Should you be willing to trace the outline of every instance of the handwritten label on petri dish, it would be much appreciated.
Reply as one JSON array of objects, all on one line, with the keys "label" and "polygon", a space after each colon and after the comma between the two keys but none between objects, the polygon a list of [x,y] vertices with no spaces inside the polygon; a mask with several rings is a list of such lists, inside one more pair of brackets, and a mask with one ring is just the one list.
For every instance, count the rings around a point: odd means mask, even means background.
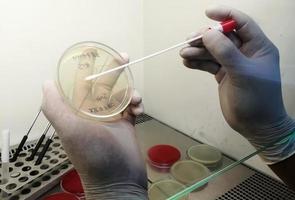
[{"label": "handwritten label on petri dish", "polygon": [[59,63],[58,74],[58,82],[61,93],[70,105],[81,115],[99,119],[102,119],[114,116],[120,114],[128,105],[132,96],[133,81],[131,72],[127,69],[115,72],[91,81],[85,81],[85,77],[111,69],[121,65],[123,63],[120,55],[112,49],[104,45],[97,43],[87,42],[89,43],[82,43],[75,45],[66,51]]}]

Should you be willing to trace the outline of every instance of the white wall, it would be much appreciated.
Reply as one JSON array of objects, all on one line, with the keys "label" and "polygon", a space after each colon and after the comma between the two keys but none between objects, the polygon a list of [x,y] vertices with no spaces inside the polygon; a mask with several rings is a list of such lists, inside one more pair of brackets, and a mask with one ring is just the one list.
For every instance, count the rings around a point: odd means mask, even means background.
[{"label": "white wall", "polygon": [[[142,1],[124,0],[126,1],[114,0],[103,1],[101,0],[47,0],[39,1],[35,0],[17,1],[8,1],[0,0],[0,72],[1,76],[0,81],[1,100],[0,109],[0,130],[10,127],[12,134],[11,144],[18,143],[31,122],[41,103],[42,94],[41,90],[41,86],[45,79],[54,79],[58,61],[63,52],[70,46],[75,43],[82,41],[98,41],[106,44],[121,52],[128,52],[131,58],[137,58],[142,56],[143,47],[142,16]],[[133,72],[135,79],[135,86],[143,93],[143,70],[140,66],[133,68]],[[43,118],[43,123],[36,127],[30,136],[30,139],[40,136],[40,132],[46,125]]]},{"label": "white wall", "polygon": [[[245,139],[237,134],[228,126],[223,118],[219,105],[217,85],[213,76],[204,72],[190,70],[183,67],[181,58],[179,57],[178,50],[176,50],[144,63],[145,104],[146,112],[154,117],[159,119],[173,127],[206,143],[214,145],[235,158],[241,158],[254,150]],[[284,84],[284,99],[290,114],[295,117],[295,107],[294,103],[295,93],[294,81],[295,69],[295,58],[293,48],[295,44],[295,30],[291,26],[294,17],[295,1],[289,0],[282,1],[272,0],[249,0],[245,1],[239,0],[234,1],[230,0],[213,1],[189,0],[177,1],[163,0],[159,1],[155,0],[144,1],[144,53],[147,54],[184,40],[191,32],[197,31],[201,26],[215,24],[204,15],[205,8],[212,4],[223,4],[238,8],[253,17],[275,44],[279,47],[281,54],[282,77]],[[268,173],[272,174],[268,168],[257,157],[250,160],[248,163]]]}]

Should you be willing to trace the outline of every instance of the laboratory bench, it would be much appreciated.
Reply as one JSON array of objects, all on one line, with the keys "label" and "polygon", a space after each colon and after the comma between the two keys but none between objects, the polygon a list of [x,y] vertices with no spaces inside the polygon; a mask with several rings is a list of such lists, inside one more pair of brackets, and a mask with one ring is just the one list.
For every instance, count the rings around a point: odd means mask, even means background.
[{"label": "laboratory bench", "polygon": [[[218,167],[214,169],[210,169],[210,175],[214,175],[202,187],[196,188],[192,191],[183,192],[185,197],[191,200],[236,200],[257,200],[261,199],[268,200],[276,199],[283,200],[295,200],[295,193],[287,188],[284,184],[277,180],[242,163],[237,163],[238,161],[223,153],[222,154],[222,161]],[[46,155],[50,158],[44,161],[50,166],[50,169],[41,170],[39,175],[36,175],[22,185],[15,184],[17,189],[15,190],[11,189],[11,194],[2,197],[3,200],[24,200],[41,199],[48,195],[62,191],[60,184],[60,179],[74,167],[66,157],[59,158],[65,153],[60,145],[59,139],[56,135],[55,140]],[[143,114],[137,118],[136,126],[136,130],[142,153],[146,161],[148,160],[147,155],[147,151],[153,146],[159,144],[167,144],[176,147],[180,152],[180,160],[188,160],[187,151],[190,147],[201,143],[201,142],[179,131],[174,129],[163,123],[147,115]],[[170,172],[157,169],[146,162],[149,186],[159,181],[168,179],[175,180]],[[28,152],[33,148],[36,141],[30,141],[24,147],[23,152]],[[54,164],[51,163],[53,157],[59,161]],[[10,149],[12,155],[14,151],[15,147]]]}]

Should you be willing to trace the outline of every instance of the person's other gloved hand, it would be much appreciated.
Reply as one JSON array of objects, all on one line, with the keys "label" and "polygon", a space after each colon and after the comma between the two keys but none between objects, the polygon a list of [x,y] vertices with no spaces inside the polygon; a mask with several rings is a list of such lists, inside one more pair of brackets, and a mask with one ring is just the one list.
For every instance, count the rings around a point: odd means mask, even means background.
[{"label": "person's other gloved hand", "polygon": [[88,120],[75,115],[73,111],[65,103],[59,93],[53,81],[45,83],[43,89],[44,96],[42,108],[44,113],[53,126],[60,137],[64,148],[67,153],[70,160],[74,165],[80,176],[85,190],[86,198],[90,200],[95,199],[147,199],[147,178],[145,166],[136,136],[134,127],[136,114],[137,115],[143,112],[143,107],[140,96],[135,92],[130,104],[124,112],[121,118],[109,123],[100,123],[93,120]]},{"label": "person's other gloved hand", "polygon": [[[213,74],[219,84],[219,93],[221,108],[224,116],[229,125],[235,130],[247,138],[256,148],[260,148],[276,141],[280,138],[285,137],[295,129],[295,123],[287,114],[284,107],[282,97],[278,49],[274,45],[264,34],[255,22],[245,14],[237,10],[222,6],[207,9],[206,15],[213,20],[222,21],[228,19],[234,19],[237,23],[237,31],[226,35],[215,30],[204,30],[199,33],[204,33],[202,41],[192,42],[189,47],[182,49],[180,54],[184,59],[184,65],[190,68],[203,70]],[[295,143],[294,138],[274,146],[262,152],[261,156],[270,164],[272,164],[291,156],[295,151]]]}]

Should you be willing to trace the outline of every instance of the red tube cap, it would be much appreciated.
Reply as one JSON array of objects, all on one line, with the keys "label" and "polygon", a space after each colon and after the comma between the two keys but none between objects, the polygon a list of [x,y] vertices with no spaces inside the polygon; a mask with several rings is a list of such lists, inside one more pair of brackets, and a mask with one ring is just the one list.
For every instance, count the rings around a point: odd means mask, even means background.
[{"label": "red tube cap", "polygon": [[224,34],[225,33],[230,32],[237,28],[237,24],[235,20],[231,19],[229,20],[228,20],[221,22],[221,25],[223,29]]}]

